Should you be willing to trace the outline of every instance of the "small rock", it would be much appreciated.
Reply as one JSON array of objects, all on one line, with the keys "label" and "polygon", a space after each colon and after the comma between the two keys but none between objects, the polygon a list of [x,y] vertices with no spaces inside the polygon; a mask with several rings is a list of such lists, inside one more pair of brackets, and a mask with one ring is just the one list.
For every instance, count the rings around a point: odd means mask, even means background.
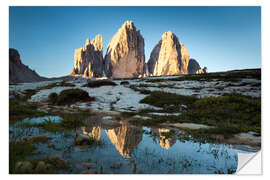
[{"label": "small rock", "polygon": [[41,135],[34,136],[30,136],[28,137],[23,139],[24,141],[37,142],[45,142],[49,139],[48,138],[45,134],[39,134]]},{"label": "small rock", "polygon": [[89,169],[90,168],[96,165],[94,163],[82,162],[79,164],[84,167]]},{"label": "small rock", "polygon": [[85,170],[81,172],[79,173],[81,174],[97,174],[97,171],[95,170]]},{"label": "small rock", "polygon": [[26,172],[28,172],[32,170],[33,168],[33,166],[31,162],[27,161],[22,161],[24,162],[17,162],[15,166],[15,171]]},{"label": "small rock", "polygon": [[41,171],[46,171],[48,167],[47,166],[45,162],[43,161],[39,161],[36,167],[36,170],[40,172]]}]

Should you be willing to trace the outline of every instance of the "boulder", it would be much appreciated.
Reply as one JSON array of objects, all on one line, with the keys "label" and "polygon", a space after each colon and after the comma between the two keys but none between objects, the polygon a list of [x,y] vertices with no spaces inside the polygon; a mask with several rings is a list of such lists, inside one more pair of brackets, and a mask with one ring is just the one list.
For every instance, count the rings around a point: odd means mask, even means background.
[{"label": "boulder", "polygon": [[102,37],[99,33],[91,42],[89,41],[91,40],[87,39],[84,47],[75,50],[74,57],[74,67],[72,71],[71,75],[81,75],[81,76],[93,78],[98,77],[102,77],[103,75],[103,68],[104,70],[103,63],[103,46]]},{"label": "boulder", "polygon": [[151,53],[150,58],[147,64],[148,66],[149,73],[154,76],[171,75],[188,74],[188,70],[189,56],[188,52],[184,45],[180,42],[179,41],[176,35],[171,32],[166,32],[162,35],[162,39],[159,42],[154,48]]},{"label": "boulder", "polygon": [[137,30],[132,21],[126,21],[118,31],[113,37],[108,46],[105,57],[105,72],[108,78],[129,78],[143,76],[147,76],[147,67],[145,63],[144,39],[140,33],[141,32]]}]

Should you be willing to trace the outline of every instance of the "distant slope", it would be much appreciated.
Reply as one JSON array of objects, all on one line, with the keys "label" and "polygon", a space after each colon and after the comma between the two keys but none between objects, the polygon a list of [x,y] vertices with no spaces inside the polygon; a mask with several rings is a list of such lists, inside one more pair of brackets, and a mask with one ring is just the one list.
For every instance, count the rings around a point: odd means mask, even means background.
[{"label": "distant slope", "polygon": [[35,71],[31,69],[27,66],[22,63],[19,52],[15,49],[10,48],[9,51],[9,83],[16,83],[31,82],[42,81],[47,80],[47,78],[39,76]]}]

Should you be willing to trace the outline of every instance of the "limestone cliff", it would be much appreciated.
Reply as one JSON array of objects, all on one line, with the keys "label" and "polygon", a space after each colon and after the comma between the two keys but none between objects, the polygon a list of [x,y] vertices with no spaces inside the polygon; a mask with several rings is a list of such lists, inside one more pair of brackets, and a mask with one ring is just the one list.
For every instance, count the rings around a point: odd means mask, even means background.
[{"label": "limestone cliff", "polygon": [[81,75],[85,77],[91,77],[89,78],[98,77],[102,77],[103,75],[104,66],[103,57],[103,46],[102,37],[101,35],[97,35],[91,42],[89,41],[91,40],[87,39],[84,47],[75,50],[74,57],[74,67],[72,71],[71,75]]},{"label": "limestone cliff", "polygon": [[144,40],[139,30],[138,32],[132,21],[126,21],[118,31],[113,37],[109,44],[106,52],[105,61],[105,72],[108,78],[122,78],[141,77],[147,75],[146,69],[147,69],[145,62]]},{"label": "limestone cliff", "polygon": [[180,42],[179,41],[176,35],[171,32],[166,32],[162,35],[162,39],[159,42],[154,48],[151,53],[150,58],[147,64],[148,64],[149,73],[154,76],[171,75],[188,74],[188,70],[189,56],[188,52],[184,45]]}]

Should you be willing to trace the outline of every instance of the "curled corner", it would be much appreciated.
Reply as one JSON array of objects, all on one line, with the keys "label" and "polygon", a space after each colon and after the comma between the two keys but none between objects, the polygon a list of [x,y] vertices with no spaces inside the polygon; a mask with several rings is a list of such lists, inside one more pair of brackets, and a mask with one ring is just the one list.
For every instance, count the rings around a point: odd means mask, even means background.
[{"label": "curled corner", "polygon": [[235,174],[240,175],[258,175],[262,174],[261,161],[261,151],[256,152],[258,153],[238,153],[238,164],[237,169]]}]

